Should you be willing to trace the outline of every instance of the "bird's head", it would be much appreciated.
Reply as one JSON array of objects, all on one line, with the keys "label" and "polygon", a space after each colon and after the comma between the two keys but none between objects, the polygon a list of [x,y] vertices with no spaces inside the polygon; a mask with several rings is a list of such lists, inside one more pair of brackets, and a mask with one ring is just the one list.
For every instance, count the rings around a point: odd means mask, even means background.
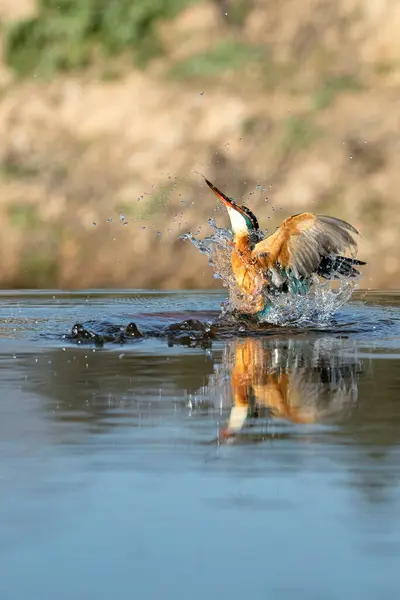
[{"label": "bird's head", "polygon": [[205,178],[206,183],[209,187],[223,203],[226,207],[229,215],[233,232],[235,235],[252,234],[259,232],[259,224],[254,214],[245,206],[240,206],[234,202],[231,198],[229,198],[219,190],[209,181]]}]

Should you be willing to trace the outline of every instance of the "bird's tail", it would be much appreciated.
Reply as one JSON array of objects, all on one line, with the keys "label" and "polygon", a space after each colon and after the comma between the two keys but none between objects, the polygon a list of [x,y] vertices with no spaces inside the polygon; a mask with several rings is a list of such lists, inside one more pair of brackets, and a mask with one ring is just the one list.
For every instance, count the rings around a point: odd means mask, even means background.
[{"label": "bird's tail", "polygon": [[364,265],[367,263],[356,259],[340,256],[327,256],[322,259],[316,272],[320,276],[326,279],[338,279],[342,277],[349,278],[353,278],[359,276],[360,272],[354,267]]}]

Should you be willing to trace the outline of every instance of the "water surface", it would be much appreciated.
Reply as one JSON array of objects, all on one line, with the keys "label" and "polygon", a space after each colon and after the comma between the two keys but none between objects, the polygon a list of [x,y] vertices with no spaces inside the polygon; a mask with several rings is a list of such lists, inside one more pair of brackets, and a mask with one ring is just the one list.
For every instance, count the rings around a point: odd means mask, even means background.
[{"label": "water surface", "polygon": [[[218,598],[331,599],[354,598],[395,600],[399,597],[400,521],[400,293],[359,292],[326,327],[291,330],[274,328],[257,336],[240,332],[212,340],[206,347],[151,335],[171,323],[187,319],[214,320],[224,296],[218,293],[93,292],[70,293],[2,292],[0,307],[0,597],[17,600],[140,598]],[[126,344],[78,345],[64,337],[75,323],[105,322],[125,325],[134,320],[147,337]]]}]

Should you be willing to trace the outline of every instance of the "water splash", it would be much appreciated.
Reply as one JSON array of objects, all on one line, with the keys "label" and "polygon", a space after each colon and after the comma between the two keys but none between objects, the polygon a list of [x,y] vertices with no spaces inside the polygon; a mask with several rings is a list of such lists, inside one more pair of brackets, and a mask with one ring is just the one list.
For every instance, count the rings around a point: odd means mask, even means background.
[{"label": "water splash", "polygon": [[229,292],[228,300],[222,306],[223,314],[230,313],[236,310],[244,313],[249,312],[251,304],[251,300],[242,293],[236,282],[232,269],[231,262],[231,258],[233,247],[233,235],[231,231],[217,226],[214,219],[210,219],[209,223],[214,232],[211,235],[202,239],[197,239],[190,233],[182,235],[182,239],[187,239],[203,254],[208,255],[209,263],[214,271],[214,278],[221,280],[223,286],[227,288]]},{"label": "water splash", "polygon": [[[259,321],[277,325],[290,325],[295,326],[316,325],[321,326],[329,324],[334,314],[341,306],[347,302],[358,285],[358,278],[350,279],[342,278],[334,282],[322,281],[315,274],[309,291],[303,295],[299,295],[292,292],[274,296],[262,290],[258,291],[264,296],[267,305],[271,307],[267,315]],[[223,286],[227,288],[229,293],[228,298],[222,305],[222,316],[227,316],[237,312],[246,314],[253,312],[251,308],[255,298],[242,293],[236,282],[231,265],[231,258],[233,247],[233,235],[231,231],[217,226],[214,219],[210,219],[209,223],[213,231],[211,235],[199,240],[190,233],[183,234],[180,238],[188,240],[203,254],[207,255],[214,272],[214,277],[221,280]]]},{"label": "water splash", "polygon": [[317,276],[313,276],[313,284],[309,292],[303,296],[296,295],[290,292],[273,298],[271,302],[272,307],[266,319],[267,322],[278,325],[328,325],[336,311],[349,300],[357,285],[354,280],[350,280],[340,279],[337,288],[333,288],[331,282],[321,282]]}]

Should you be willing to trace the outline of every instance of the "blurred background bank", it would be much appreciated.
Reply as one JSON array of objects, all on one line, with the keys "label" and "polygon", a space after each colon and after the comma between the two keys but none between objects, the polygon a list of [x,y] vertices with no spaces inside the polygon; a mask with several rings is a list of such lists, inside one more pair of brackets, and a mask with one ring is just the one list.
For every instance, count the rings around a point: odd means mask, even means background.
[{"label": "blurred background bank", "polygon": [[227,217],[194,170],[204,173],[231,196],[242,199],[256,213],[262,226],[272,231],[285,217],[306,210],[335,215],[353,223],[360,231],[360,257],[368,262],[362,287],[400,288],[400,2],[396,0],[163,0],[0,0],[2,50],[0,60],[0,286],[78,288],[99,287],[204,288],[218,286],[206,259],[188,242],[178,238],[185,231],[209,233],[208,218],[215,218],[220,225],[228,225]]}]

